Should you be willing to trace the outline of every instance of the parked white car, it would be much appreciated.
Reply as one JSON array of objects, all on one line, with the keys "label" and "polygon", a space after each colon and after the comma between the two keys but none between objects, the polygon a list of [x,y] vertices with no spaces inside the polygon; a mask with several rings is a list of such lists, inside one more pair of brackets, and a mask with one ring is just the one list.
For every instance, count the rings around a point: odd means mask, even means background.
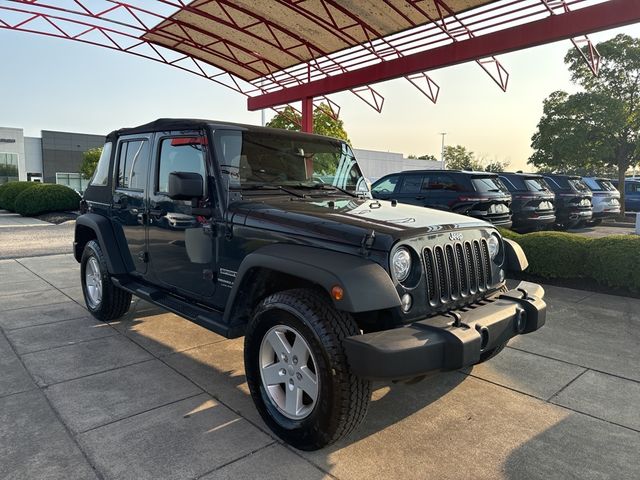
[{"label": "parked white car", "polygon": [[599,224],[603,218],[612,217],[619,215],[621,210],[620,205],[620,193],[609,179],[595,177],[583,177],[583,181],[593,193],[592,201],[593,209],[593,216],[590,224],[595,225]]}]

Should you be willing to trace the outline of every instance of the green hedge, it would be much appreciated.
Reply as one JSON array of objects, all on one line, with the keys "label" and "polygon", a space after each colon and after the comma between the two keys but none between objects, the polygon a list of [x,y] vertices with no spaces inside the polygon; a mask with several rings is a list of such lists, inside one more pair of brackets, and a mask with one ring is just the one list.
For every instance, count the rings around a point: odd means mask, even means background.
[{"label": "green hedge", "polygon": [[15,200],[15,211],[24,216],[31,216],[49,212],[76,210],[79,208],[79,204],[81,197],[72,189],[63,185],[51,184],[32,184],[33,186],[19,194]]},{"label": "green hedge", "polygon": [[36,185],[34,182],[18,181],[16,182],[10,182],[4,185],[0,191],[0,208],[15,212],[15,199],[24,191]]},{"label": "green hedge", "polygon": [[5,188],[10,184],[8,183],[3,183],[5,184],[0,184],[0,209],[4,209],[3,205],[2,204],[2,193]]},{"label": "green hedge", "polygon": [[506,230],[500,230],[504,237],[514,240],[523,248],[529,262],[529,267],[525,273],[548,279],[574,279],[581,278],[588,279],[609,287],[626,289],[633,292],[640,292],[640,236],[630,235],[616,235],[600,238],[589,238],[574,234],[559,232],[536,232],[522,235]]}]

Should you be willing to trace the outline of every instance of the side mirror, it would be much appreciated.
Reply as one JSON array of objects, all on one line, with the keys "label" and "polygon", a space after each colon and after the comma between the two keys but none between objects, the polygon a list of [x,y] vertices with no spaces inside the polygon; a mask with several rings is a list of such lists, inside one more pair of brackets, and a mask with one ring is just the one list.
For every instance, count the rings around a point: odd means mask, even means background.
[{"label": "side mirror", "polygon": [[202,198],[204,194],[203,185],[203,179],[201,175],[197,173],[187,172],[172,172],[169,174],[168,191],[168,195],[171,199],[178,200],[190,200]]}]

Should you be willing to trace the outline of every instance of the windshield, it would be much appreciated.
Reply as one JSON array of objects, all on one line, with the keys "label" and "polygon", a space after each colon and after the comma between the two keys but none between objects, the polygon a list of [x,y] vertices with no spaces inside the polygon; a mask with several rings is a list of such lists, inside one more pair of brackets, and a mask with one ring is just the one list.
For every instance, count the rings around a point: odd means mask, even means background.
[{"label": "windshield", "polygon": [[477,192],[503,192],[507,191],[507,189],[497,176],[491,176],[483,177],[475,176],[472,178],[472,182]]},{"label": "windshield", "polygon": [[315,138],[305,138],[296,135],[232,130],[218,130],[215,135],[217,150],[222,172],[228,179],[229,187],[238,189],[279,188],[310,188],[329,189],[333,187],[354,192],[365,193],[369,191],[364,177],[349,146],[345,143],[338,140]]},{"label": "windshield", "polygon": [[528,191],[547,191],[548,187],[546,183],[542,178],[534,177],[523,179]]}]

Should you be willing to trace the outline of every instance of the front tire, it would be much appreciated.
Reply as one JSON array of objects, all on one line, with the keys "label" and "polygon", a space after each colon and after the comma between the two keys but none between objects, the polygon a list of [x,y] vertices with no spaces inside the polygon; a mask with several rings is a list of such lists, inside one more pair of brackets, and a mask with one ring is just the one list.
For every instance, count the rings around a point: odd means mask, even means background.
[{"label": "front tire", "polygon": [[131,293],[125,291],[112,284],[105,257],[98,242],[92,239],[85,245],[81,261],[81,281],[86,307],[94,317],[102,321],[111,321],[122,317],[129,309],[132,297]]},{"label": "front tire", "polygon": [[352,317],[335,309],[332,304],[319,293],[304,288],[276,293],[265,298],[257,307],[246,331],[244,349],[246,377],[255,404],[264,421],[284,441],[301,450],[316,450],[335,442],[351,433],[365,417],[371,393],[370,382],[359,378],[351,373],[342,342],[345,337],[360,334]]}]

